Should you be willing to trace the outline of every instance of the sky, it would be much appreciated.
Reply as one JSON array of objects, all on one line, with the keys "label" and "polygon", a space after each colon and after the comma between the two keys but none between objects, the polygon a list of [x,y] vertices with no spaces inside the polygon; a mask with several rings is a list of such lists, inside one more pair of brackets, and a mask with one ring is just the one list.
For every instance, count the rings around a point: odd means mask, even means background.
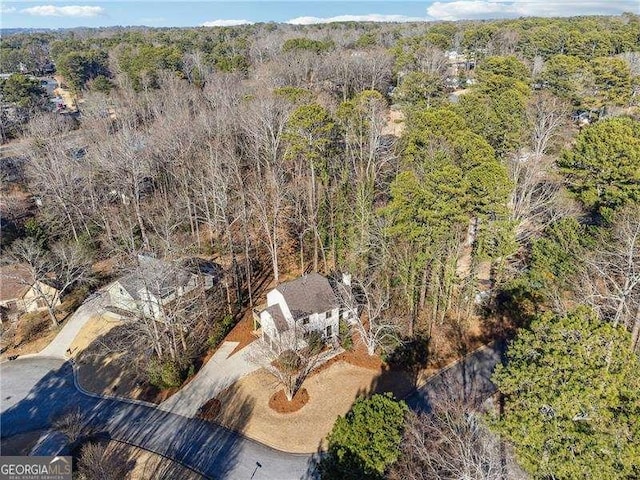
[{"label": "sky", "polygon": [[154,27],[221,26],[273,21],[296,24],[326,23],[336,21],[419,21],[506,18],[515,18],[525,16],[564,16],[601,14],[640,13],[640,0],[634,0],[569,1],[522,0],[444,0],[440,1],[364,0],[323,1],[319,0],[272,1],[268,0],[240,1],[211,1],[199,0],[181,1],[145,0],[123,1],[115,0],[66,2],[55,0],[38,1],[34,0],[8,1],[0,0],[0,28],[55,28],[143,25]]}]

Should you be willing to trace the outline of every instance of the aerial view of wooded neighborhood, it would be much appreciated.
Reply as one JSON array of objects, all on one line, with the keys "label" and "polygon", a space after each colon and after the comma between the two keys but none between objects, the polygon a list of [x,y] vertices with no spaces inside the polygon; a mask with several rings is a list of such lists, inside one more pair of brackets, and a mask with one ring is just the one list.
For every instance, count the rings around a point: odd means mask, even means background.
[{"label": "aerial view of wooded neighborhood", "polygon": [[[640,479],[640,16],[635,12],[608,15],[425,21],[230,22],[219,26],[3,29],[0,41],[0,349],[0,455],[5,456],[72,456],[74,478],[89,480],[156,479],[366,479],[377,480]],[[41,13],[97,8],[41,6]]]}]

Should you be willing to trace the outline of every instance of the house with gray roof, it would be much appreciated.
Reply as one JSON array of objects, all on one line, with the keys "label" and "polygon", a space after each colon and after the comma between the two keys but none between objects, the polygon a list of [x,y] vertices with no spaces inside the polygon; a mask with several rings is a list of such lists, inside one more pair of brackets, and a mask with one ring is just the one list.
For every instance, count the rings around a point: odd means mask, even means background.
[{"label": "house with gray roof", "polygon": [[206,290],[212,287],[222,274],[220,267],[200,259],[191,259],[174,263],[144,255],[139,255],[136,268],[110,285],[107,290],[110,300],[109,311],[122,317],[144,315],[160,320],[165,306],[181,297],[202,288]]},{"label": "house with gray roof", "polygon": [[326,277],[314,272],[281,284],[267,293],[267,306],[258,315],[263,339],[273,348],[277,345],[282,344],[283,336],[300,334],[305,335],[313,331],[320,332],[326,340],[330,340],[338,336],[341,301]]}]

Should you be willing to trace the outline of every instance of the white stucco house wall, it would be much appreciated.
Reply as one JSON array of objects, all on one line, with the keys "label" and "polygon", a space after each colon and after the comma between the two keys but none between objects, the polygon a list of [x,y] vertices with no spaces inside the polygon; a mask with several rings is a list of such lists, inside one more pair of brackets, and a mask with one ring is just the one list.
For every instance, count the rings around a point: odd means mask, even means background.
[{"label": "white stucco house wall", "polygon": [[302,338],[314,331],[319,332],[326,341],[334,339],[339,333],[339,321],[342,308],[339,298],[327,278],[317,273],[311,273],[291,281],[283,283],[267,293],[267,306],[258,315],[263,339],[275,350],[293,337]]}]

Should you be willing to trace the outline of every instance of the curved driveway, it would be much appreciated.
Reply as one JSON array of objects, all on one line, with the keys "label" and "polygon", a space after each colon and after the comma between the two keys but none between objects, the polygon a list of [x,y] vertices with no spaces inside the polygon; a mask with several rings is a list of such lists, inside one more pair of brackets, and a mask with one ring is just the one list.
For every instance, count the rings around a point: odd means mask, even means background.
[{"label": "curved driveway", "polygon": [[[72,364],[55,358],[31,357],[0,364],[0,435],[4,438],[20,433],[50,427],[52,419],[71,408],[80,408],[93,427],[114,439],[126,442],[165,456],[184,464],[210,478],[241,479],[266,479],[289,480],[314,477],[315,454],[300,455],[277,451],[218,425],[164,411],[149,405],[112,398],[101,398],[81,392],[76,386]],[[490,382],[491,372],[500,360],[504,344],[476,350],[463,360],[440,372],[405,400],[414,410],[428,410],[435,399],[443,395],[485,398],[496,389]]]}]

